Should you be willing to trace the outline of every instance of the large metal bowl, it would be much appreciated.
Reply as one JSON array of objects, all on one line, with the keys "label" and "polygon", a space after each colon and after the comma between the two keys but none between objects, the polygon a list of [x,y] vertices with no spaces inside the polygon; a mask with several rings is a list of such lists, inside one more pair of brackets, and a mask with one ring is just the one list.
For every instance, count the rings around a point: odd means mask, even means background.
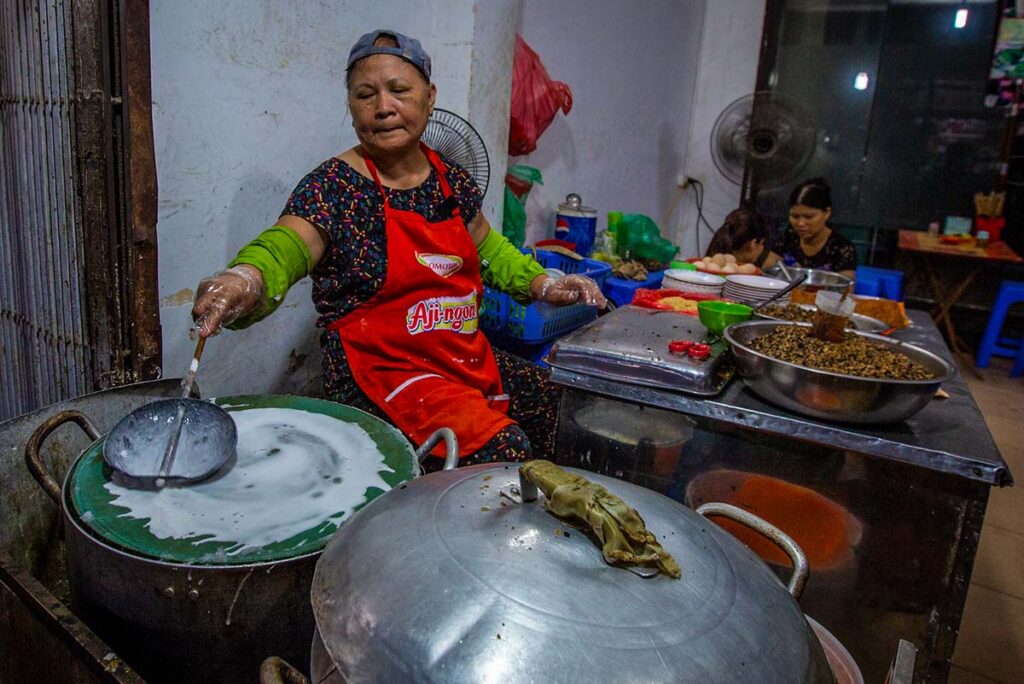
[{"label": "large metal bowl", "polygon": [[822,270],[787,266],[786,271],[789,275],[788,279],[778,266],[765,270],[764,274],[791,282],[806,274],[807,278],[799,288],[813,292],[819,290],[826,290],[838,292],[842,292],[850,288],[854,284],[852,279],[839,273]]},{"label": "large metal bowl", "polygon": [[771,332],[780,326],[795,325],[810,328],[809,324],[768,321],[751,321],[728,326],[723,335],[732,348],[738,371],[750,389],[766,400],[800,414],[831,421],[861,424],[899,423],[922,410],[933,398],[940,385],[952,376],[952,368],[948,363],[934,354],[916,346],[881,336],[855,331],[859,335],[881,344],[889,345],[934,373],[936,377],[930,380],[891,380],[845,375],[784,362],[754,350],[748,344],[756,338]]}]

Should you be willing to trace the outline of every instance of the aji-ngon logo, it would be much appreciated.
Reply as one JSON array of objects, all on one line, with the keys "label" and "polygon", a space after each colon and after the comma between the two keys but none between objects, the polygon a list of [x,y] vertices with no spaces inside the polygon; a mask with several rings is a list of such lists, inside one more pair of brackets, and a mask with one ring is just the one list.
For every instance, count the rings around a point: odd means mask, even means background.
[{"label": "aji-ngon logo", "polygon": [[462,268],[463,262],[462,258],[454,255],[430,254],[422,254],[418,252],[415,255],[418,262],[431,270],[437,275],[446,278],[457,272]]},{"label": "aji-ngon logo", "polygon": [[478,327],[477,293],[474,291],[463,297],[438,297],[421,300],[407,310],[407,331],[412,335],[439,330],[450,330],[457,333],[468,334],[475,332]]}]

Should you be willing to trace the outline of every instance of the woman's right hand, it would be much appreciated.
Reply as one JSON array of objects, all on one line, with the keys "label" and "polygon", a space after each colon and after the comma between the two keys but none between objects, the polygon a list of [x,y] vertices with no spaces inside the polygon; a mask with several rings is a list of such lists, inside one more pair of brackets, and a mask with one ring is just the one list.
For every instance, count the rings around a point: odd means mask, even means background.
[{"label": "woman's right hand", "polygon": [[223,325],[227,325],[256,309],[261,302],[264,295],[264,283],[262,274],[255,266],[240,264],[200,281],[192,311],[192,315],[200,335],[204,337],[215,335]]}]

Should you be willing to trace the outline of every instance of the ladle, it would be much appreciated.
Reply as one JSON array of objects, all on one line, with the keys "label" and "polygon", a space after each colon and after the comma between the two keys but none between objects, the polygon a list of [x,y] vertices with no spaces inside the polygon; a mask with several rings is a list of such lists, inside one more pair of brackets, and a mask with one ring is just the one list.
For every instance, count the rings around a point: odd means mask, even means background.
[{"label": "ladle", "polygon": [[144,405],[121,420],[106,438],[103,451],[104,459],[115,472],[115,480],[127,486],[141,488],[159,488],[193,483],[213,475],[234,457],[237,445],[237,429],[233,420],[227,412],[210,402],[189,398],[205,343],[205,337],[200,337],[183,384],[182,398],[160,400]]}]

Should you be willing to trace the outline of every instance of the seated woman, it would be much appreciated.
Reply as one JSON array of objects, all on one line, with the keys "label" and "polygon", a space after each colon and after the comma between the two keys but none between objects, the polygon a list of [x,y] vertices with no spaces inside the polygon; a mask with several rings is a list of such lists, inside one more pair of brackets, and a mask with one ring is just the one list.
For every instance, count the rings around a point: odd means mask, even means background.
[{"label": "seated woman", "polygon": [[789,230],[785,231],[773,248],[787,265],[791,263],[804,267],[838,272],[852,278],[857,264],[855,247],[851,241],[826,225],[832,214],[831,190],[825,179],[820,177],[807,180],[795,188],[789,197]]},{"label": "seated woman", "polygon": [[481,210],[482,196],[469,174],[420,142],[435,101],[436,87],[430,82],[431,62],[418,41],[388,29],[363,35],[350,52],[347,69],[347,104],[359,144],[326,160],[297,185],[276,224],[242,249],[227,270],[200,283],[193,312],[200,335],[210,336],[223,326],[243,327],[273,312],[293,283],[310,274],[324,355],[323,378],[326,396],[388,419],[418,445],[440,427],[451,427],[459,438],[460,455],[472,462],[551,456],[558,394],[540,368],[507,354],[495,353],[479,328],[479,306],[484,284],[505,291],[522,303],[538,300],[557,305],[581,302],[603,307],[605,301],[594,281],[578,275],[550,278],[536,261],[524,255],[490,227]]},{"label": "seated woman", "polygon": [[770,225],[767,219],[756,210],[741,208],[729,213],[720,229],[714,235],[707,251],[707,256],[713,256],[717,254],[732,254],[739,264],[752,264],[759,268],[769,268],[777,262],[777,256],[767,246],[770,235]]}]

